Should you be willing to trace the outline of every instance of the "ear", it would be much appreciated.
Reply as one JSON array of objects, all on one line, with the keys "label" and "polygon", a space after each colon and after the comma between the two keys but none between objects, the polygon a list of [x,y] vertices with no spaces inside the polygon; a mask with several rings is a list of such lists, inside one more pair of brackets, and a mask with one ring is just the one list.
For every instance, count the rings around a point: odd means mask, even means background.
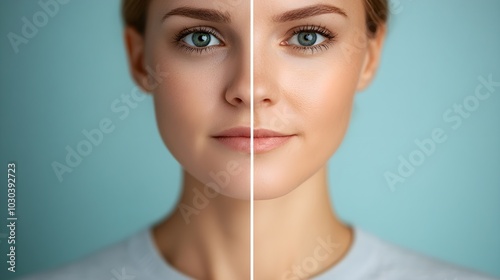
[{"label": "ear", "polygon": [[151,92],[152,89],[150,88],[148,80],[148,74],[145,67],[144,55],[145,51],[145,40],[143,35],[138,32],[135,28],[130,27],[126,27],[124,32],[124,36],[125,42],[129,65],[129,69],[132,76],[137,85],[145,92]]},{"label": "ear", "polygon": [[367,46],[367,50],[363,64],[361,75],[357,87],[357,91],[362,91],[370,84],[374,77],[378,68],[382,52],[383,44],[385,39],[386,33],[386,26],[387,25],[383,24],[378,27],[376,34],[368,38]]}]

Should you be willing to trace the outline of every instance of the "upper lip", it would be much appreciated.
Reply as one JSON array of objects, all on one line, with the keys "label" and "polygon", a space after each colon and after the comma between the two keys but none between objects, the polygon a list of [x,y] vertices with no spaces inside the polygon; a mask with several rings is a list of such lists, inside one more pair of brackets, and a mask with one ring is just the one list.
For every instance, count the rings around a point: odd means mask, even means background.
[{"label": "upper lip", "polygon": [[[251,131],[251,127],[233,127],[235,128],[228,129],[221,132],[215,135],[214,137],[246,137],[250,138]],[[287,134],[278,132],[271,130],[261,128],[259,129],[254,129],[254,138],[278,137],[289,136],[291,136],[291,134]]]}]

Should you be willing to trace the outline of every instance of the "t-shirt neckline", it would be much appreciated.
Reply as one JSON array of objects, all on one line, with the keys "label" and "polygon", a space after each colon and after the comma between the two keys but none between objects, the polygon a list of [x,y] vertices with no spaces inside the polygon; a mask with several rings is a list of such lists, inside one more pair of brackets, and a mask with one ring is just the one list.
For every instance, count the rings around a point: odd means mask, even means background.
[{"label": "t-shirt neckline", "polygon": [[[138,264],[141,270],[148,273],[148,276],[160,279],[163,279],[166,275],[180,279],[193,279],[178,270],[165,260],[156,246],[153,235],[152,228],[147,228],[138,234],[131,242],[128,247],[129,253]],[[367,242],[367,234],[357,227],[353,227],[353,241],[351,246],[345,256],[334,266],[318,275],[312,278],[317,280],[348,275],[353,275],[353,273],[366,271],[366,268],[360,267],[364,264],[367,264],[366,259],[371,257],[372,250],[370,242]]]}]

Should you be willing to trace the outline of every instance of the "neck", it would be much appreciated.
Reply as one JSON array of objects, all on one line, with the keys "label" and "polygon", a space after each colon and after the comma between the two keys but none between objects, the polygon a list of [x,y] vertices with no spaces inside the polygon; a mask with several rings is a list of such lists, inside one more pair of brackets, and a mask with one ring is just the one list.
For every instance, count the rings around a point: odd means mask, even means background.
[{"label": "neck", "polygon": [[[255,279],[304,279],[316,275],[329,268],[340,260],[349,249],[352,237],[351,229],[340,221],[333,211],[327,189],[326,166],[289,194],[275,199],[255,201],[254,208],[254,271]],[[250,202],[226,197],[219,195],[212,198],[200,197],[204,190],[202,184],[184,171],[183,192],[176,211],[164,221],[155,226],[153,231],[157,246],[167,261],[180,271],[197,279],[249,279],[250,271]]]}]

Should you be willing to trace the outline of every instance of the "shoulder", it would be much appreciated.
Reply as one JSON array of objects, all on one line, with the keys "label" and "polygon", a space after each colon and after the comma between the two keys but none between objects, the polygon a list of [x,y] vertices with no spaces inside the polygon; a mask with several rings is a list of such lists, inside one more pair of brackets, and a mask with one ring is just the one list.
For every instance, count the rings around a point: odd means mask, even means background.
[{"label": "shoulder", "polygon": [[464,268],[430,257],[425,256],[421,254],[405,248],[400,247],[388,242],[382,240],[370,234],[361,231],[359,235],[364,239],[366,243],[371,243],[373,249],[372,260],[376,265],[373,268],[370,279],[378,279],[391,280],[395,279],[434,280],[495,280],[493,278],[471,270]]},{"label": "shoulder", "polygon": [[135,259],[131,256],[130,247],[131,243],[135,242],[143,236],[146,232],[140,232],[127,239],[109,246],[94,253],[75,261],[57,268],[19,278],[18,280],[60,280],[75,279],[84,280],[107,279],[132,279],[129,277],[138,276],[139,271]]}]

